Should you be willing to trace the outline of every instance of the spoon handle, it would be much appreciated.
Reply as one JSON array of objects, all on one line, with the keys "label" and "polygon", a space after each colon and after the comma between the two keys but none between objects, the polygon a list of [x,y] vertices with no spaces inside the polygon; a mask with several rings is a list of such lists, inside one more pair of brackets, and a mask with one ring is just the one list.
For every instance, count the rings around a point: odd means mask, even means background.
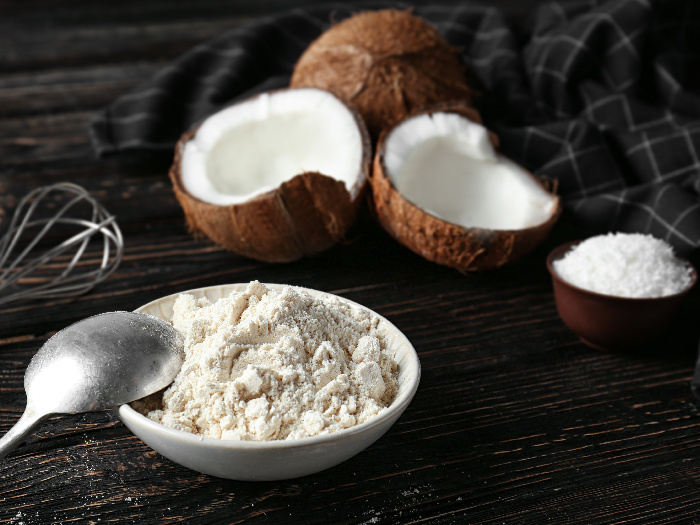
[{"label": "spoon handle", "polygon": [[48,418],[51,414],[38,413],[28,406],[21,417],[17,422],[0,440],[0,459],[2,459],[18,446],[39,424]]}]

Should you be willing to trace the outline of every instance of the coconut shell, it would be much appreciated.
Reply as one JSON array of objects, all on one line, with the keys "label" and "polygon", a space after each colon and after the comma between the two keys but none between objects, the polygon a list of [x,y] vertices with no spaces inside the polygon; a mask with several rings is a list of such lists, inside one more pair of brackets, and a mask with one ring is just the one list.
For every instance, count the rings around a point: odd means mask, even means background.
[{"label": "coconut shell", "polygon": [[358,178],[353,198],[343,182],[318,172],[302,173],[286,181],[276,188],[242,203],[222,206],[203,201],[189,193],[183,184],[181,174],[181,161],[185,145],[197,134],[195,129],[184,134],[176,145],[174,161],[169,172],[175,195],[184,212],[188,229],[194,236],[205,236],[226,249],[251,258],[266,262],[289,262],[319,253],[344,240],[345,234],[354,222],[359,208],[364,199],[366,183],[371,163],[371,148],[368,134],[360,117],[350,107],[362,136],[363,160],[358,169]]},{"label": "coconut shell", "polygon": [[330,91],[353,105],[364,119],[371,136],[375,140],[382,130],[394,124],[416,110],[449,101],[470,102],[472,93],[467,81],[465,68],[454,49],[446,42],[432,25],[404,10],[386,9],[386,10],[362,12],[334,25],[308,46],[296,64],[290,82],[291,87],[316,87]]},{"label": "coconut shell", "polygon": [[[497,230],[481,228],[469,228],[443,220],[429,213],[407,200],[398,192],[387,174],[383,160],[386,140],[393,128],[382,134],[375,154],[371,179],[371,208],[374,216],[385,230],[400,243],[430,261],[456,269],[462,273],[482,271],[498,268],[527,254],[544,240],[556,222],[561,212],[560,198],[555,197],[555,206],[547,221],[537,226],[519,230]],[[439,110],[457,113],[476,122],[482,123],[478,113],[470,107],[452,107]],[[422,113],[432,114],[436,110],[429,110],[409,116],[409,118]],[[491,133],[491,140],[497,147],[497,138]]]}]

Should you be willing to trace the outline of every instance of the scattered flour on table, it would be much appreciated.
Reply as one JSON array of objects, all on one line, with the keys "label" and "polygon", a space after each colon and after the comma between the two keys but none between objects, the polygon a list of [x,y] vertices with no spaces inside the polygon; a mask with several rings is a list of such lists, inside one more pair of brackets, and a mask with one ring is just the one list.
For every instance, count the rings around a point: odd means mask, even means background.
[{"label": "scattered flour on table", "polygon": [[553,267],[557,274],[573,285],[592,291],[613,296],[642,298],[667,296],[680,292],[690,284],[691,276],[691,269],[686,263],[676,257],[671,246],[667,243],[650,235],[638,234],[613,233],[589,238],[582,242],[566,253],[563,258],[553,263]]},{"label": "scattered flour on table", "polygon": [[294,439],[337,431],[365,422],[389,406],[398,390],[397,365],[388,353],[384,332],[378,328],[379,319],[369,311],[357,309],[339,300],[320,299],[290,287],[275,291],[254,280],[243,292],[236,292],[215,302],[185,294],[179,296],[174,303],[172,324],[185,336],[185,362],[173,384],[162,393],[134,403],[134,408],[152,419],[172,428],[208,437],[243,440],[275,440]]}]

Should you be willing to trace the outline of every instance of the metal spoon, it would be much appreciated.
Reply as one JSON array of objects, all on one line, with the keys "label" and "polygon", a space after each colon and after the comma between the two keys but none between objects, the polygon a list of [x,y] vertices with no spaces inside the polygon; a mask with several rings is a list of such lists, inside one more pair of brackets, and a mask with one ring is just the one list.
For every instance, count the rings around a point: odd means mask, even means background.
[{"label": "metal spoon", "polygon": [[129,312],[112,312],[84,319],[58,332],[43,345],[32,359],[25,372],[24,383],[27,396],[27,406],[21,418],[0,440],[0,459],[4,457],[25,439],[41,422],[56,414],[98,411],[134,401],[168,386],[180,370],[184,357],[182,336],[168,323],[151,315]]}]

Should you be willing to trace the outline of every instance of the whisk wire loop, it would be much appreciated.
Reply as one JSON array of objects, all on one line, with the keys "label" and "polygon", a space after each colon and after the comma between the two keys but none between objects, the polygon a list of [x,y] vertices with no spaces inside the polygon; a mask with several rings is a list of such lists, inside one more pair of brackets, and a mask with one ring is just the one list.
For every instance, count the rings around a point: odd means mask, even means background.
[{"label": "whisk wire loop", "polygon": [[[114,272],[123,258],[123,237],[114,216],[110,214],[82,187],[72,183],[58,183],[37,188],[25,196],[19,203],[11,220],[8,231],[0,240],[0,268],[6,267],[0,274],[0,305],[22,299],[27,299],[72,297],[87,292]],[[55,226],[83,227],[82,231],[73,235],[30,260],[29,257]],[[91,240],[97,233],[102,235],[102,252],[97,268],[78,270],[79,266],[89,266],[90,263],[81,263]],[[34,217],[50,195],[67,199],[65,203],[49,217]],[[68,216],[81,201],[90,206],[89,218]],[[75,250],[67,263],[54,261],[69,250]],[[18,255],[12,255],[17,246],[21,246],[23,241],[27,243]],[[28,232],[36,227],[40,229],[31,239],[27,239]]]}]

